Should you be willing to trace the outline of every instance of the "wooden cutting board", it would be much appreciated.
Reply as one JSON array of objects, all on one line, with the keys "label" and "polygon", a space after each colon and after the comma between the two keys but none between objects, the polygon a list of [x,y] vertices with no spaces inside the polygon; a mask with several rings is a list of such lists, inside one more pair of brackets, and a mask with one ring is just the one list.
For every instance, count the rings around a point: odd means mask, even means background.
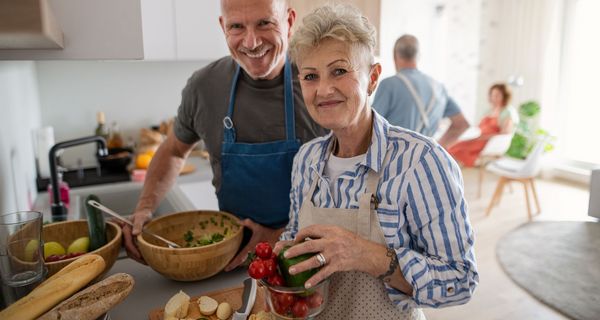
[{"label": "wooden cutting board", "polygon": [[[216,300],[220,303],[224,302],[228,302],[231,306],[234,312],[241,307],[242,303],[243,286],[238,286],[240,287],[229,288],[211,292],[201,295],[204,296],[209,296]],[[256,299],[251,313],[254,314],[266,310],[266,308],[264,297],[263,288],[259,287],[258,286]],[[190,305],[187,318],[196,319],[203,317],[199,310],[199,307],[197,301],[201,296],[195,296],[190,299]],[[164,305],[163,307],[152,310],[149,315],[149,320],[163,320],[164,312]],[[215,315],[205,317],[211,320],[219,320]],[[164,301],[165,305],[168,301]]]}]

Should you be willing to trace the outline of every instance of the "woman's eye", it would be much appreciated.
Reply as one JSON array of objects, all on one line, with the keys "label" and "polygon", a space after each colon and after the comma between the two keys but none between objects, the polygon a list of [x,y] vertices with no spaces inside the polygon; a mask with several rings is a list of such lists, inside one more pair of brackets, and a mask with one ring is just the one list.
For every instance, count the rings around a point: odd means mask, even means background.
[{"label": "woman's eye", "polygon": [[306,74],[305,76],[304,74],[303,80],[307,81],[311,81],[317,79],[317,75],[315,74]]},{"label": "woman's eye", "polygon": [[344,74],[347,73],[347,70],[339,68],[335,69],[334,69],[333,73],[335,76],[339,76]]}]

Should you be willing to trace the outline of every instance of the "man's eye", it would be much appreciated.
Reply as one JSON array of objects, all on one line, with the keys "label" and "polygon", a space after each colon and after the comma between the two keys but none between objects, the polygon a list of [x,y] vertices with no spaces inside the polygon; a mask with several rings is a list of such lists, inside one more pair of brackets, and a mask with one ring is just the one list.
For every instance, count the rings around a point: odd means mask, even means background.
[{"label": "man's eye", "polygon": [[307,81],[311,81],[317,79],[317,75],[315,74],[306,74],[305,76],[304,74],[303,80]]},{"label": "man's eye", "polygon": [[259,26],[266,26],[270,24],[271,22],[267,20],[263,20],[259,22],[258,25]]},{"label": "man's eye", "polygon": [[229,27],[229,29],[241,29],[243,26],[240,24],[231,24]]},{"label": "man's eye", "polygon": [[347,73],[347,70],[339,68],[335,69],[334,69],[333,73],[335,76],[339,76]]}]

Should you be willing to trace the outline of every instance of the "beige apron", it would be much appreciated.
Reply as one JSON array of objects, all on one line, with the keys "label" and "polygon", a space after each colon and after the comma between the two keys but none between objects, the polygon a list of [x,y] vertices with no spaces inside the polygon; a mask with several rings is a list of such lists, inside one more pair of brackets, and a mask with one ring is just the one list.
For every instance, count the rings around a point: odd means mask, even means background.
[{"label": "beige apron", "polygon": [[[421,310],[410,308],[404,311],[397,308],[388,297],[383,281],[377,279],[368,274],[356,271],[338,272],[330,276],[329,301],[327,306],[316,319],[392,319],[421,320],[425,318]],[[303,228],[313,224],[334,225],[344,228],[358,234],[362,237],[381,244],[385,244],[384,234],[380,226],[376,211],[372,204],[371,200],[380,176],[371,169],[368,175],[366,192],[359,198],[359,209],[317,208],[312,202],[312,197],[315,191],[318,179],[314,179],[312,184],[299,213],[299,228]]]}]

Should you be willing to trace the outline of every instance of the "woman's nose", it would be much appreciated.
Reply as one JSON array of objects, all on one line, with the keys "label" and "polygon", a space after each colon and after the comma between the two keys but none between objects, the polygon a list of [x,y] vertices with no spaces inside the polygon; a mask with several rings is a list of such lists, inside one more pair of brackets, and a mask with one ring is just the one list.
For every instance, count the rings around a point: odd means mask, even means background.
[{"label": "woman's nose", "polygon": [[332,82],[330,81],[325,77],[324,77],[320,79],[319,84],[317,89],[317,93],[319,96],[323,96],[323,97],[331,95],[335,90],[335,88]]}]

